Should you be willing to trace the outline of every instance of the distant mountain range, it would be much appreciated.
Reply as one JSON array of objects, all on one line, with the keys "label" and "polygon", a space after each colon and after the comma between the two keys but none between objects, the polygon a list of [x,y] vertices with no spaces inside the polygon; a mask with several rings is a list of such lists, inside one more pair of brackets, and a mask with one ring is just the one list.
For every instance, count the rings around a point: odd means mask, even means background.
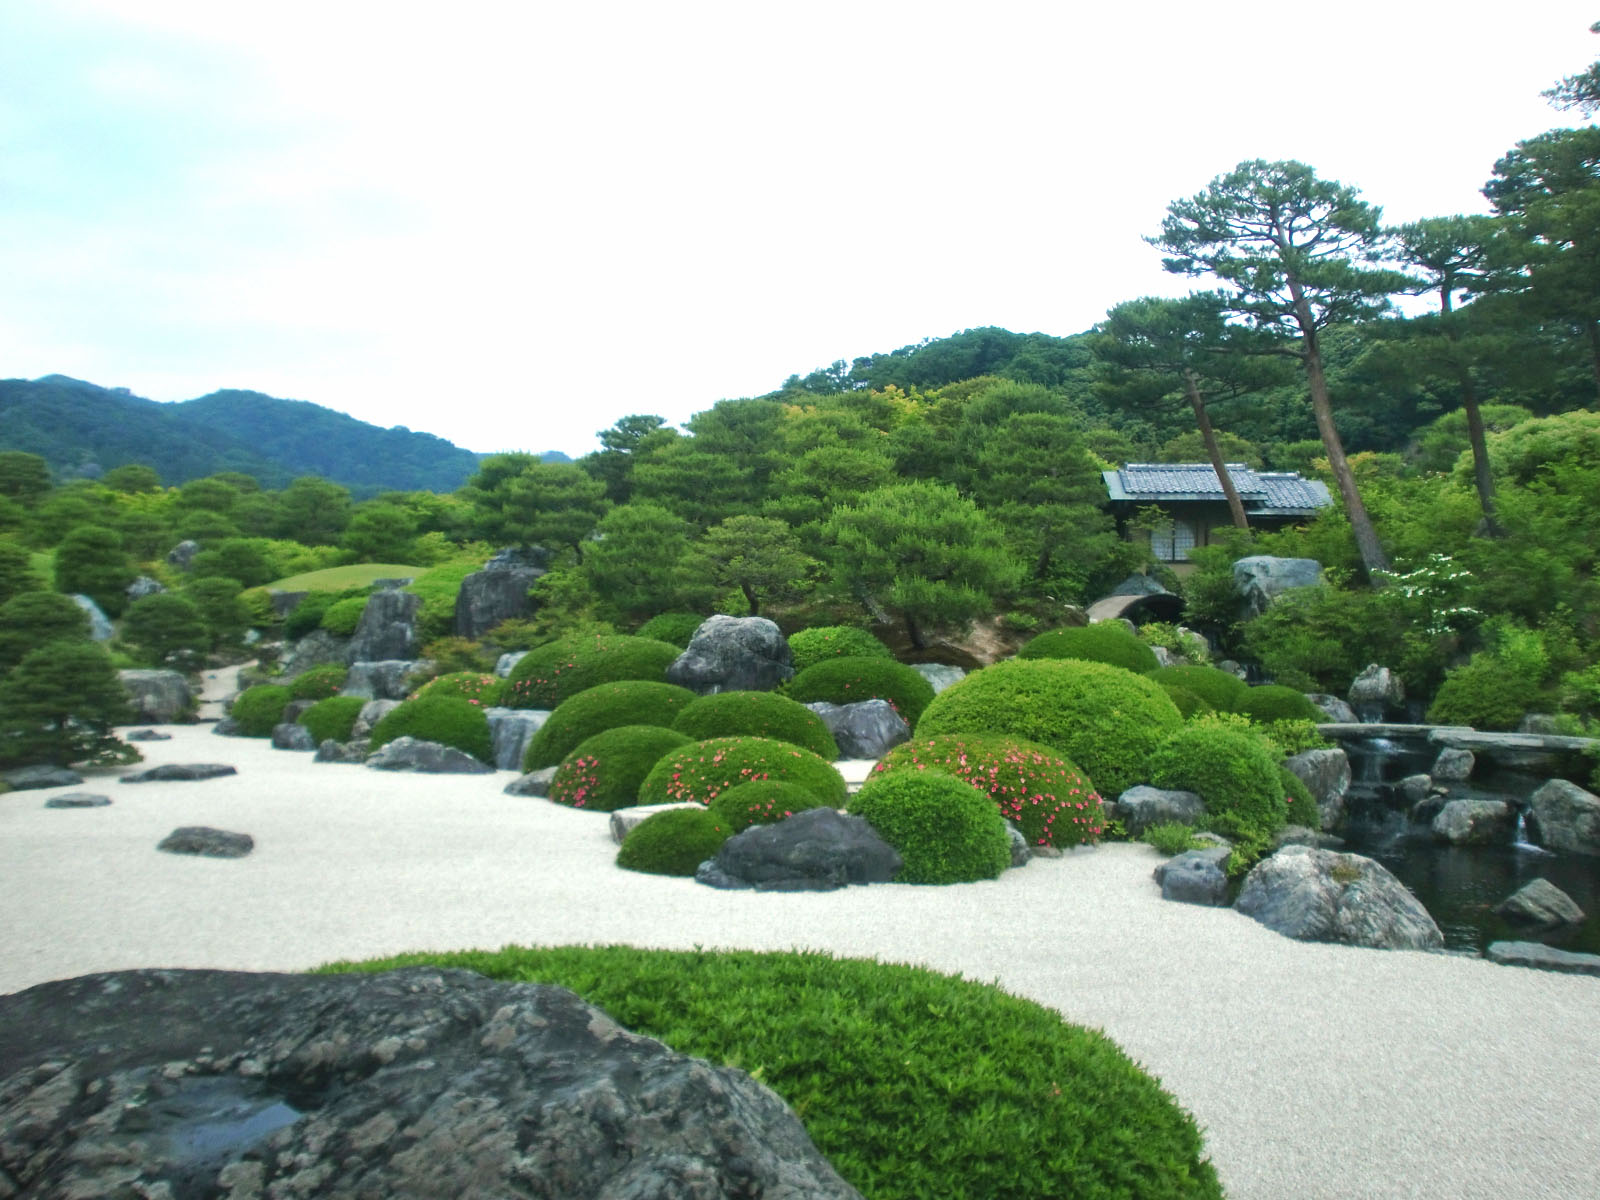
[{"label": "distant mountain range", "polygon": [[[309,402],[280,399],[251,391],[223,390],[186,402],[160,403],[134,396],[125,388],[108,389],[59,374],[32,380],[0,380],[0,450],[19,450],[43,456],[59,479],[93,476],[122,464],[141,463],[154,468],[169,486],[224,471],[239,471],[258,478],[264,487],[280,488],[298,476],[317,475],[347,486],[357,498],[388,490],[455,491],[476,469],[481,456],[433,435],[398,426],[387,430]],[[549,461],[571,461],[554,450],[541,456]]]}]

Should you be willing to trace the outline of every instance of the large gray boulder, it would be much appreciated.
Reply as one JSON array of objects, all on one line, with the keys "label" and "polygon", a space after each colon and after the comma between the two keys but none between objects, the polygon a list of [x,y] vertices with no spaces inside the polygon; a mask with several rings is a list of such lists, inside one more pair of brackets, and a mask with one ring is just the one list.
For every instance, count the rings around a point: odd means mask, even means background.
[{"label": "large gray boulder", "polygon": [[165,557],[168,564],[182,571],[188,571],[194,556],[201,548],[200,543],[191,539],[185,539],[173,547]]},{"label": "large gray boulder", "polygon": [[1315,586],[1320,583],[1322,566],[1317,560],[1306,558],[1287,558],[1263,555],[1242,558],[1231,564],[1235,589],[1240,596],[1246,611],[1255,616],[1263,612],[1280,596],[1290,590]]},{"label": "large gray boulder", "polygon": [[1327,831],[1336,827],[1345,815],[1345,799],[1352,780],[1351,766],[1346,752],[1339,748],[1320,748],[1304,751],[1285,760],[1284,766],[1306,785],[1319,810],[1320,828]]},{"label": "large gray boulder", "polygon": [[92,640],[99,642],[108,641],[114,634],[115,630],[110,620],[92,598],[85,594],[73,594],[69,597],[88,615],[90,628],[89,635]]},{"label": "large gray boulder", "polygon": [[1291,844],[1256,865],[1247,876],[1234,907],[1275,931],[1298,940],[1329,942],[1376,948],[1433,950],[1443,947],[1443,936],[1436,923],[1414,896],[1383,866],[1365,857]]},{"label": "large gray boulder", "polygon": [[490,727],[494,764],[497,769],[521,771],[528,744],[550,714],[548,710],[491,707],[484,711]]},{"label": "large gray boulder", "polygon": [[1476,764],[1476,758],[1471,750],[1446,747],[1441,749],[1428,773],[1435,780],[1441,782],[1465,782],[1470,779]]},{"label": "large gray boulder", "polygon": [[290,721],[285,721],[274,726],[271,736],[271,743],[275,749],[311,752],[318,750],[318,745],[310,730],[303,725]]},{"label": "large gray boulder", "polygon": [[815,702],[804,705],[819,716],[832,734],[842,759],[880,759],[894,747],[909,740],[911,735],[910,727],[889,702],[881,698],[842,705],[825,702]]},{"label": "large gray boulder", "polygon": [[375,727],[382,718],[399,706],[400,701],[392,699],[373,699],[367,701],[359,711],[351,730],[351,740],[370,738]]},{"label": "large gray boulder", "polygon": [[1564,925],[1576,925],[1585,920],[1585,913],[1566,893],[1544,878],[1536,878],[1494,907],[1493,912],[1525,925],[1541,928],[1552,928]]},{"label": "large gray boulder", "polygon": [[520,796],[547,798],[559,767],[552,765],[523,774],[509,783],[502,789],[505,794]]},{"label": "large gray boulder", "polygon": [[741,1071],[676,1053],[656,1040],[631,1034],[565,988],[492,981],[469,971],[413,968],[376,975],[311,976],[176,970],[128,971],[48,983],[0,998],[1,1176],[18,1196],[265,1197],[530,1197],[591,1200],[657,1197],[764,1197],[768,1200],[838,1200],[858,1196],[818,1153],[797,1118],[773,1092]]},{"label": "large gray boulder", "polygon": [[1221,846],[1186,851],[1157,866],[1154,871],[1154,878],[1161,887],[1163,899],[1208,906],[1225,906],[1228,883],[1224,868],[1231,853],[1231,847]]},{"label": "large gray boulder", "polygon": [[313,761],[319,763],[364,764],[369,754],[369,741],[365,738],[355,739],[343,743],[331,738],[323,741],[318,745]]},{"label": "large gray boulder", "polygon": [[1194,824],[1205,812],[1203,800],[1196,792],[1161,789],[1144,785],[1137,785],[1122,793],[1117,799],[1118,818],[1130,835],[1136,836],[1152,825],[1168,823]]},{"label": "large gray boulder", "polygon": [[902,867],[901,856],[860,817],[844,815],[829,807],[801,811],[776,823],[751,827],[725,841],[714,859],[701,865],[696,881],[720,888],[750,888],[766,891],[828,891],[849,885],[891,881]]},{"label": "large gray boulder", "polygon": [[423,664],[421,660],[399,659],[395,660],[352,662],[341,694],[365,698],[398,701],[403,700],[409,692],[407,678]]},{"label": "large gray boulder", "polygon": [[1510,840],[1514,819],[1510,806],[1503,801],[1455,799],[1444,804],[1431,823],[1432,834],[1435,840],[1458,846],[1502,843]]},{"label": "large gray boulder", "polygon": [[119,783],[132,783],[200,781],[229,776],[237,774],[237,769],[231,765],[211,763],[169,763],[155,766],[141,771],[120,776]]},{"label": "large gray boulder", "polygon": [[471,755],[457,748],[426,740],[403,736],[387,743],[366,759],[366,767],[379,770],[447,774],[480,774],[493,773],[495,768],[482,763]]},{"label": "large gray boulder", "polygon": [[1348,701],[1363,722],[1381,721],[1388,713],[1399,710],[1404,705],[1405,693],[1403,680],[1388,668],[1374,663],[1363,669],[1352,683],[1347,696]]},{"label": "large gray boulder", "polygon": [[316,667],[326,665],[347,665],[349,640],[324,629],[316,629],[298,640],[284,657],[281,681],[290,680]]},{"label": "large gray boulder", "polygon": [[352,663],[416,659],[419,646],[415,622],[422,604],[422,598],[415,594],[397,590],[376,591],[369,597],[355,632],[346,650],[345,662]]},{"label": "large gray boulder", "polygon": [[130,602],[151,595],[160,594],[166,591],[166,587],[157,580],[147,575],[140,575],[124,589]]},{"label": "large gray boulder", "polygon": [[545,574],[545,552],[538,547],[524,549],[510,548],[502,550],[487,562],[483,569],[465,578],[457,594],[454,617],[456,635],[475,640],[504,620],[531,616],[537,609],[528,592],[534,582]]},{"label": "large gray boulder", "polygon": [[195,697],[185,677],[179,672],[170,670],[124,669],[117,673],[129,695],[134,724],[171,724],[192,719],[195,707]]},{"label": "large gray boulder", "polygon": [[1358,722],[1358,716],[1346,701],[1336,696],[1324,693],[1307,693],[1307,699],[1324,714],[1326,721],[1332,723],[1353,724]]},{"label": "large gray boulder", "polygon": [[1529,801],[1532,814],[1537,823],[1541,843],[1545,848],[1589,855],[1600,855],[1600,798],[1565,779],[1555,779],[1547,782],[1534,792]]},{"label": "large gray boulder", "polygon": [[666,681],[702,694],[742,690],[769,691],[793,677],[792,655],[787,641],[776,624],[765,618],[716,615],[703,622],[683,654],[667,668]]}]

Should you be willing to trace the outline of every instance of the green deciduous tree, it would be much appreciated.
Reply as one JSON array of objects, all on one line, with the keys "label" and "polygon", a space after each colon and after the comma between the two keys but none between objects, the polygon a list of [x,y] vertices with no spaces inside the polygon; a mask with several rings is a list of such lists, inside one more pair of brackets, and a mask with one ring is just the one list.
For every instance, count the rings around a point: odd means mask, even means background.
[{"label": "green deciduous tree", "polygon": [[54,642],[32,651],[0,681],[0,759],[18,763],[50,763],[63,766],[73,763],[107,764],[137,761],[137,753],[113,736],[113,726],[131,719],[128,695],[105,649],[93,642]]}]

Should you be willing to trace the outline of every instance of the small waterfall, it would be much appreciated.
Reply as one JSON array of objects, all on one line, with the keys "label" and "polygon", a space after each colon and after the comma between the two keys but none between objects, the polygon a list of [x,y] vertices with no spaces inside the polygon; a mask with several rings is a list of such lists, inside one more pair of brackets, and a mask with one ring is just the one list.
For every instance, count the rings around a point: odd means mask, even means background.
[{"label": "small waterfall", "polygon": [[1361,739],[1359,751],[1355,746],[1349,747],[1354,775],[1353,783],[1375,787],[1384,782],[1384,763],[1400,749],[1392,739],[1379,737]]},{"label": "small waterfall", "polygon": [[1372,724],[1381,723],[1385,715],[1386,707],[1382,700],[1366,700],[1355,702],[1352,706],[1360,723],[1365,724]]},{"label": "small waterfall", "polygon": [[1527,808],[1518,808],[1512,846],[1515,850],[1544,855],[1552,853],[1528,840],[1526,819],[1527,815]]}]

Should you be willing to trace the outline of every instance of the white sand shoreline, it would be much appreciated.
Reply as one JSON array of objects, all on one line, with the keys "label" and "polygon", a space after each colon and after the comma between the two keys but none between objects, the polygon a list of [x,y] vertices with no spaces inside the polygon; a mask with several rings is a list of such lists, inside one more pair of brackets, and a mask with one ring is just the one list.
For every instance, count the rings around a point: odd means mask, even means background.
[{"label": "white sand shoreline", "polygon": [[[1231,911],[1164,903],[1148,875],[1160,858],[1143,845],[1107,845],[1033,863],[994,882],[942,888],[884,885],[823,894],[732,893],[616,869],[605,816],[502,794],[513,773],[471,777],[415,776],[326,763],[199,727],[166,727],[173,740],[142,744],[148,763],[209,761],[236,765],[239,775],[194,783],[120,784],[121,771],[89,772],[80,787],[0,795],[0,993],[82,973],[150,966],[296,971],[338,958],[522,944],[617,943],[664,947],[811,948],[961,972],[1055,1007],[1069,1020],[1103,1029],[1196,1115],[1230,1197],[1574,1197],[1594,1194],[1600,1145],[1600,980],[1522,970],[1455,956],[1296,944]],[[154,850],[163,835],[187,823],[252,833],[256,851],[235,861],[179,857]],[[47,811],[44,800],[66,790],[103,792],[110,808]]]}]

